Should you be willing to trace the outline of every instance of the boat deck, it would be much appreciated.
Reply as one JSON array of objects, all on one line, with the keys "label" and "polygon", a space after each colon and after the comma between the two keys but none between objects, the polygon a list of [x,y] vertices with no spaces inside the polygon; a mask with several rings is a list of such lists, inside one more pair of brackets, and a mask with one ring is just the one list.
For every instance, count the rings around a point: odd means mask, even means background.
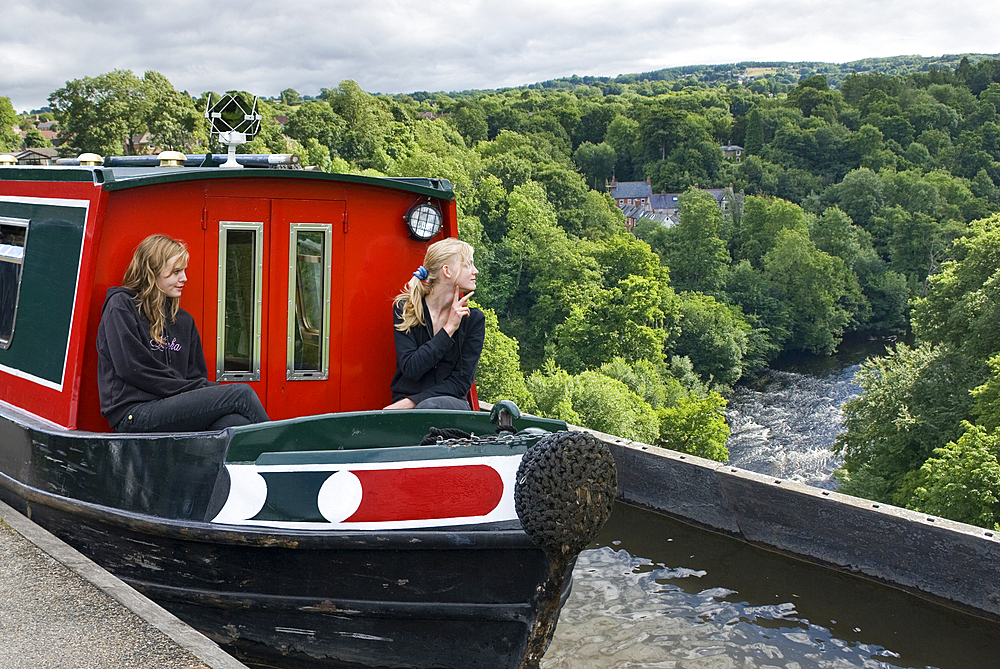
[{"label": "boat deck", "polygon": [[108,667],[131,667],[137,669],[246,669],[244,665],[225,653],[215,644],[5,504],[0,501],[0,603],[0,629],[4,642],[0,648],[0,666],[10,669],[71,666],[80,669],[104,669]]}]

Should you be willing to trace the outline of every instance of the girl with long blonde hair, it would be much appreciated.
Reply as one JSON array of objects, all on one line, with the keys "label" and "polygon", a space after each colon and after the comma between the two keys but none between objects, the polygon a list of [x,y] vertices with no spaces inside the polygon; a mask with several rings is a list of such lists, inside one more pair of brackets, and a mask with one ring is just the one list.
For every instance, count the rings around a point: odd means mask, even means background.
[{"label": "girl with long blonde hair", "polygon": [[397,367],[390,387],[393,401],[386,409],[432,408],[470,410],[465,398],[472,386],[485,335],[485,318],[481,310],[469,306],[468,302],[475,290],[478,271],[473,263],[473,247],[459,239],[447,238],[428,247],[423,264],[417,269],[393,304]]},{"label": "girl with long blonde hair", "polygon": [[108,290],[97,335],[98,361],[98,384],[102,413],[116,432],[179,432],[215,430],[269,420],[260,400],[251,388],[244,384],[221,385],[209,381],[201,341],[193,318],[178,305],[187,280],[188,252],[185,243],[163,235],[151,235],[139,244],[125,273],[123,285]]}]

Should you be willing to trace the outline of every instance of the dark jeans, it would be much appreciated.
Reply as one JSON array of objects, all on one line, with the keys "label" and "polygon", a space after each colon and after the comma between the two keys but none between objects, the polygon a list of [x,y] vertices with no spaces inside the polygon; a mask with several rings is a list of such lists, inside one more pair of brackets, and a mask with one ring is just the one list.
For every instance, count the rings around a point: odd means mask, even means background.
[{"label": "dark jeans", "polygon": [[416,405],[415,409],[432,409],[455,410],[463,410],[467,411],[471,408],[467,400],[458,398],[451,396],[435,396],[426,399]]},{"label": "dark jeans", "polygon": [[117,432],[133,433],[168,432],[218,431],[228,427],[263,422],[269,419],[258,397],[247,384],[228,384],[209,386],[166,398],[136,405],[129,412],[113,429]]}]

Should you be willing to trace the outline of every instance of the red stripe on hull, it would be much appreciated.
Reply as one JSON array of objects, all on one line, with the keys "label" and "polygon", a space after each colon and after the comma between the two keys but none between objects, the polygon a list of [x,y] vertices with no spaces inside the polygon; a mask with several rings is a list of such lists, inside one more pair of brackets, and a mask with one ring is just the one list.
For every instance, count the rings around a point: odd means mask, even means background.
[{"label": "red stripe on hull", "polygon": [[343,522],[379,522],[484,516],[497,507],[503,495],[503,480],[497,471],[486,465],[457,466],[351,471],[362,483],[362,500],[357,511]]}]

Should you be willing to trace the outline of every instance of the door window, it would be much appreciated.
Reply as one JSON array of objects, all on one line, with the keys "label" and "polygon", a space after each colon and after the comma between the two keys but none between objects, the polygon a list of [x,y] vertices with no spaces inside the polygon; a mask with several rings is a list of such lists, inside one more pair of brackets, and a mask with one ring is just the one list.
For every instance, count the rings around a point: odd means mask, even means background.
[{"label": "door window", "polygon": [[263,252],[263,222],[220,221],[219,242],[219,288],[217,354],[217,381],[256,381],[260,380]]},{"label": "door window", "polygon": [[329,330],[330,314],[332,225],[319,223],[292,223],[290,227],[290,238],[288,318],[287,380],[327,379],[329,370]]}]

